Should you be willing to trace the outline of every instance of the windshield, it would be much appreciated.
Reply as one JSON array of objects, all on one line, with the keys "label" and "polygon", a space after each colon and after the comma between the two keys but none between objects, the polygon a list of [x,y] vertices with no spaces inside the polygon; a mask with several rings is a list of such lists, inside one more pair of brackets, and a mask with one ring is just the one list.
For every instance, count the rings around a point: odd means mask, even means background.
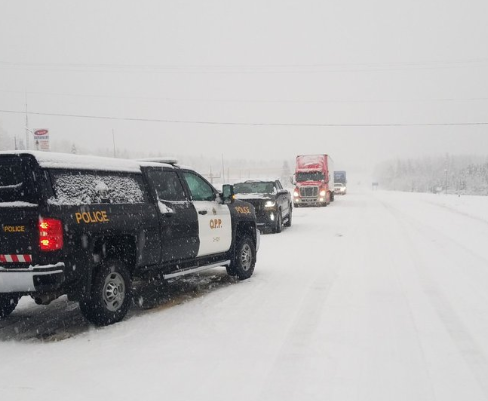
[{"label": "windshield", "polygon": [[296,176],[296,181],[298,182],[311,181],[323,181],[324,179],[324,174],[321,172],[306,172],[302,173],[297,173]]},{"label": "windshield", "polygon": [[237,194],[241,194],[258,193],[267,194],[276,192],[274,188],[274,182],[252,182],[250,183],[239,183],[234,185],[234,192]]}]

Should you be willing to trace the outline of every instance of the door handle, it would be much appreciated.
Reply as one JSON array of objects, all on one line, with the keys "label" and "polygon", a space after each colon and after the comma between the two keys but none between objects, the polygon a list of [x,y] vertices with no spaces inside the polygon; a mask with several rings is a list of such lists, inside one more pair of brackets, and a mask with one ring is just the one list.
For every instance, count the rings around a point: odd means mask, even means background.
[{"label": "door handle", "polygon": [[206,210],[201,210],[197,212],[201,215],[205,215],[209,212]]}]

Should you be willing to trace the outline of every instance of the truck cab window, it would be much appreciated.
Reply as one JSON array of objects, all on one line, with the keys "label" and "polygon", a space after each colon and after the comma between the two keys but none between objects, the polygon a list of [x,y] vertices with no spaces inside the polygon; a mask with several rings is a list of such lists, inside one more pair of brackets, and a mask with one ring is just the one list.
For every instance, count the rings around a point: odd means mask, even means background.
[{"label": "truck cab window", "polygon": [[215,200],[215,192],[212,186],[209,184],[202,178],[195,174],[188,172],[184,172],[184,177],[187,183],[194,201],[211,201]]},{"label": "truck cab window", "polygon": [[152,170],[148,172],[148,178],[152,187],[156,193],[158,200],[165,201],[185,201],[187,200],[185,192],[181,183],[175,171]]}]

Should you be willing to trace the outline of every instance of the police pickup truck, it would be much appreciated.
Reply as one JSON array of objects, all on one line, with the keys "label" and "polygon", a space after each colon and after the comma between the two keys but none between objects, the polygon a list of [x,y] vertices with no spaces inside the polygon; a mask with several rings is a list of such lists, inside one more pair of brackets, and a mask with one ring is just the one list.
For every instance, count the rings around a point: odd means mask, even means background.
[{"label": "police pickup truck", "polygon": [[175,164],[38,152],[0,152],[0,318],[4,318],[14,311],[21,296],[29,295],[39,304],[47,304],[63,294],[80,303],[81,313],[95,325],[108,325],[123,319],[131,305],[133,280],[169,279],[219,266],[225,266],[229,274],[243,280],[253,275],[259,241],[254,208],[250,204],[234,199],[232,186],[224,185],[222,193],[217,192],[212,185],[194,171]]},{"label": "police pickup truck", "polygon": [[290,227],[292,223],[293,203],[290,192],[283,188],[282,183],[278,180],[249,180],[234,184],[235,198],[251,203],[254,207],[257,218],[258,229],[263,230],[270,229],[274,233],[281,233],[283,224],[286,227]]}]

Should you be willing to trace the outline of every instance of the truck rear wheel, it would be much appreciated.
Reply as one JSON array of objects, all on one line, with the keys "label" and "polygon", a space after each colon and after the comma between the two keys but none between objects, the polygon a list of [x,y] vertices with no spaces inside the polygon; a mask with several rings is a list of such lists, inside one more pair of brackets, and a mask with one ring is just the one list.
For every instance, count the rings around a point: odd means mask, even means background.
[{"label": "truck rear wheel", "polygon": [[0,319],[4,318],[10,315],[15,309],[18,303],[19,298],[17,296],[13,296],[8,294],[1,294],[0,297]]},{"label": "truck rear wheel", "polygon": [[247,279],[251,277],[254,271],[256,260],[256,252],[254,244],[251,238],[247,235],[240,238],[236,246],[235,251],[234,259],[231,263],[227,268],[228,274],[232,276],[237,276],[241,280]]},{"label": "truck rear wheel", "polygon": [[283,223],[282,212],[280,208],[277,212],[276,218],[276,222],[274,227],[272,228],[272,232],[275,233],[281,233]]},{"label": "truck rear wheel", "polygon": [[131,280],[130,275],[124,263],[118,260],[106,260],[95,273],[89,298],[80,303],[80,308],[83,315],[91,322],[99,326],[106,326],[117,322],[123,319],[129,310],[131,303]]},{"label": "truck rear wheel", "polygon": [[289,212],[287,221],[284,224],[285,227],[291,227],[292,223],[292,219],[293,209],[291,203],[289,206]]}]

